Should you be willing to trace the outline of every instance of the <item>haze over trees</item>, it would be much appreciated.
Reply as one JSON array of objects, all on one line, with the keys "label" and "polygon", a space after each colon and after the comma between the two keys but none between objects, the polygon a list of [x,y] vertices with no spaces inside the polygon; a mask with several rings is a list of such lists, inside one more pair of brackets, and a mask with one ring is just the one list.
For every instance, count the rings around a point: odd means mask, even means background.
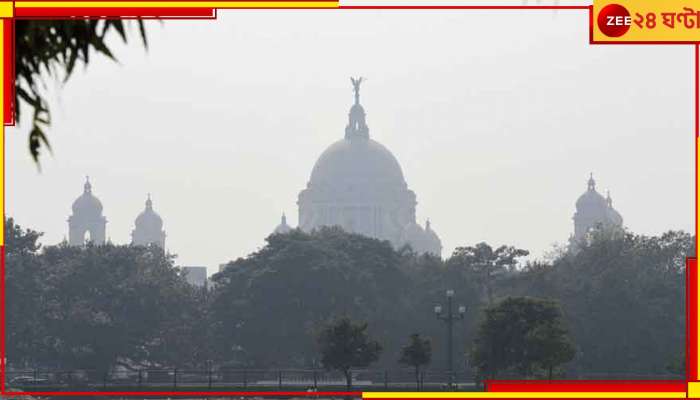
[{"label": "haze over trees", "polygon": [[[388,243],[328,227],[308,234],[297,230],[268,237],[266,245],[253,254],[228,263],[222,272],[214,276],[208,292],[187,285],[173,258],[156,247],[104,245],[83,247],[40,246],[41,233],[22,228],[9,218],[6,222],[7,352],[10,367],[90,368],[99,373],[121,367],[205,368],[210,359],[216,368],[337,368],[324,354],[320,337],[328,337],[328,322],[343,317],[383,348],[368,360],[369,368],[396,369],[402,365],[423,366],[418,357],[405,357],[408,333],[420,334],[420,342],[430,339],[431,369],[442,371],[446,360],[445,326],[434,319],[433,307],[444,300],[445,289],[455,289],[455,303],[469,306],[464,320],[455,324],[454,357],[458,371],[468,367],[470,376],[498,371],[498,376],[647,377],[664,375],[682,359],[685,328],[685,257],[695,254],[695,237],[675,230],[659,236],[594,234],[575,254],[563,253],[548,261],[512,263],[508,257],[524,252],[509,246],[497,247],[507,262],[493,262],[498,257],[471,257],[476,250],[461,250],[446,260],[414,253],[408,249],[396,250]],[[502,347],[521,341],[528,347],[528,357],[495,365],[473,348],[497,322],[516,334],[500,338]],[[498,269],[486,289],[484,268]],[[492,255],[500,253],[487,244],[471,246]],[[522,315],[522,326],[502,315]]]}]

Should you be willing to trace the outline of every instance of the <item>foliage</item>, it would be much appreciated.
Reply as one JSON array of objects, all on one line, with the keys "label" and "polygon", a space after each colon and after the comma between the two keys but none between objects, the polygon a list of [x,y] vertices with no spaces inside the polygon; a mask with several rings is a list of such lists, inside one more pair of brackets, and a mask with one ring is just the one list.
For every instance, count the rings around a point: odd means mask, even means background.
[{"label": "foliage", "polygon": [[101,246],[88,245],[84,248],[61,246],[47,248],[44,255],[46,265],[51,267],[51,285],[46,289],[44,315],[48,316],[47,327],[50,334],[51,350],[67,367],[93,369],[102,374],[118,362],[128,365],[144,361],[148,364],[168,363],[168,349],[172,344],[167,339],[174,320],[178,320],[188,286],[178,275],[172,264],[172,259],[155,246],[141,247],[105,245]]},{"label": "foliage", "polygon": [[[44,130],[50,125],[50,113],[47,102],[40,89],[44,76],[55,79],[62,78],[64,82],[70,78],[77,64],[81,63],[88,66],[92,52],[116,59],[107,45],[108,32],[115,31],[126,44],[128,36],[124,21],[117,19],[80,19],[64,20],[54,19],[50,20],[15,20],[15,43],[16,74],[15,89],[16,94],[15,109],[15,120],[19,122],[21,101],[27,103],[33,110],[32,126],[29,136],[29,150],[36,163],[43,145],[51,150]],[[143,20],[136,21],[144,47],[147,43]]]},{"label": "foliage", "polygon": [[24,362],[32,363],[42,351],[43,347],[41,341],[43,326],[40,315],[37,311],[40,306],[40,294],[43,290],[43,283],[40,277],[42,272],[40,260],[38,254],[40,247],[38,240],[42,234],[29,229],[25,230],[15,223],[13,218],[5,219],[4,231],[5,245],[5,279],[6,283],[4,295],[6,299],[6,353]]},{"label": "foliage", "polygon": [[318,339],[321,353],[321,362],[325,368],[339,370],[345,375],[348,389],[352,388],[352,378],[351,369],[367,367],[378,359],[383,347],[376,341],[370,339],[367,333],[367,323],[354,323],[346,316],[328,324],[321,332]]},{"label": "foliage", "polygon": [[40,254],[35,240],[40,236],[36,232],[22,230],[11,220],[6,220],[7,254],[8,337],[11,343],[7,352],[9,362],[15,365],[44,365],[65,368],[91,369],[100,376],[118,364],[130,367],[141,365],[157,366],[172,365],[187,365],[188,360],[199,356],[186,351],[192,341],[191,326],[186,324],[196,313],[193,291],[173,265],[173,259],[156,246],[116,246],[109,244],[99,246],[73,247],[62,245],[45,247]]},{"label": "foliage", "polygon": [[509,297],[487,308],[471,353],[471,363],[477,367],[481,375],[493,378],[500,372],[514,370],[529,377],[539,369],[546,370],[550,379],[554,368],[574,358],[574,348],[567,335],[567,331],[564,327],[560,309],[554,301],[522,297]]},{"label": "foliage", "polygon": [[552,265],[529,268],[511,281],[510,294],[552,298],[559,300],[579,351],[576,362],[571,366],[571,372],[577,374],[587,371],[596,373],[617,374],[633,372],[637,374],[668,374],[666,366],[677,354],[685,339],[685,258],[695,255],[695,238],[684,232],[670,231],[654,237],[629,233],[612,237],[603,233],[594,232],[591,241],[583,246],[574,254],[569,254],[554,261]]},{"label": "foliage", "polygon": [[[548,262],[532,260],[515,269],[517,249],[501,251],[502,257],[476,256],[477,250],[459,251],[445,261],[433,256],[394,249],[386,242],[329,228],[309,233],[298,231],[267,237],[267,244],[257,252],[228,264],[224,271],[214,277],[214,287],[207,291],[186,285],[171,257],[156,248],[112,245],[80,247],[40,246],[41,233],[21,228],[10,219],[5,224],[6,252],[7,362],[14,367],[95,368],[103,371],[116,365],[191,368],[203,368],[207,365],[270,368],[306,368],[320,366],[317,338],[327,322],[341,315],[369,324],[372,336],[385,348],[375,365],[382,368],[396,368],[407,331],[432,337],[432,364],[446,363],[444,326],[434,319],[433,306],[444,301],[445,289],[455,289],[454,303],[468,305],[465,320],[455,324],[454,355],[467,353],[467,346],[483,338],[476,324],[483,311],[479,306],[486,287],[477,278],[491,275],[492,298],[529,297],[554,300],[560,304],[562,323],[536,325],[533,329],[521,330],[530,357],[540,361],[509,368],[507,373],[524,375],[558,373],[579,377],[602,376],[656,376],[681,373],[679,357],[685,335],[685,258],[695,254],[695,238],[687,233],[671,231],[658,236],[596,234],[574,252],[561,252]],[[562,338],[565,324],[576,347],[576,359],[561,366],[567,356],[565,339],[559,342],[550,338]],[[487,373],[494,364],[484,363],[483,351],[480,364],[469,364]],[[488,255],[487,244],[472,245]]]},{"label": "foliage", "polygon": [[[407,290],[412,284],[401,268],[400,259],[389,243],[345,232],[336,228],[325,228],[309,234],[296,230],[284,235],[271,235],[266,246],[248,257],[231,262],[223,272],[214,276],[215,288],[212,294],[212,313],[218,323],[215,334],[219,357],[232,361],[236,364],[260,367],[313,367],[319,363],[315,337],[326,321],[340,314],[368,322],[381,342],[396,342],[391,339],[404,332],[410,322],[406,318],[411,308]],[[394,344],[394,350],[398,352],[398,345]]]},{"label": "foliage", "polygon": [[454,265],[464,270],[475,278],[476,282],[484,289],[489,304],[493,304],[494,300],[494,285],[496,280],[506,272],[515,270],[518,258],[529,255],[529,251],[509,246],[504,245],[494,249],[486,243],[482,242],[474,246],[460,247],[456,248],[452,256],[449,261],[451,265]]},{"label": "foliage", "polygon": [[398,363],[414,367],[417,390],[420,389],[420,368],[429,364],[432,356],[431,340],[422,337],[417,333],[411,335],[408,344],[402,348],[401,355]]}]

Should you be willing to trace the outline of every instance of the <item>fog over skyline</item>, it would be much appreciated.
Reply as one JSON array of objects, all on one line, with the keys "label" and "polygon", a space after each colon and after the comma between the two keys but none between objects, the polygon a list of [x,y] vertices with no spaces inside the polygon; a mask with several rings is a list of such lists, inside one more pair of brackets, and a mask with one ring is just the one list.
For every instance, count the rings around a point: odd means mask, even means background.
[{"label": "fog over skyline", "polygon": [[166,249],[178,255],[178,265],[204,265],[214,273],[220,264],[260,249],[285,211],[291,226],[297,226],[297,194],[305,187],[315,161],[327,146],[342,137],[353,97],[349,76],[367,77],[361,91],[370,137],[386,146],[400,162],[408,187],[416,193],[418,223],[429,217],[443,244],[443,258],[455,248],[485,241],[494,246],[509,244],[530,250],[539,259],[557,242],[565,243],[572,231],[575,200],[585,191],[589,173],[593,171],[599,193],[610,189],[614,206],[623,216],[625,226],[635,233],[656,235],[670,229],[694,230],[693,50],[691,46],[589,46],[587,12],[580,11],[370,10],[220,10],[216,21],[174,21],[147,23],[150,47],[146,52],[134,36],[127,47],[114,40],[114,52],[120,64],[95,56],[86,70],[80,67],[64,87],[49,80],[53,122],[48,134],[54,154],[42,153],[40,173],[27,152],[28,107],[20,126],[6,129],[6,214],[23,226],[45,232],[41,242],[55,245],[67,235],[72,202],[82,193],[85,175],[90,175],[94,194],[101,200],[107,220],[107,236],[116,244],[129,243],[135,217],[143,210],[147,192],[164,222]]}]

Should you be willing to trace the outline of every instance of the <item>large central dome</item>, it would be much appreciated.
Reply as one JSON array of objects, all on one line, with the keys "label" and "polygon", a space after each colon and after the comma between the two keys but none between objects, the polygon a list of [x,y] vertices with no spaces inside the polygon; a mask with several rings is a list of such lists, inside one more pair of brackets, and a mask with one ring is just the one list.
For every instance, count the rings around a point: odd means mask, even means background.
[{"label": "large central dome", "polygon": [[402,187],[406,185],[399,162],[389,150],[381,144],[369,138],[344,138],[335,142],[324,151],[316,162],[311,172],[310,185],[324,185],[341,186],[367,183]]},{"label": "large central dome", "polygon": [[432,236],[416,223],[415,211],[416,203],[415,193],[408,188],[399,162],[387,148],[369,137],[369,130],[365,118],[366,114],[359,102],[360,79],[352,79],[355,92],[355,102],[351,107],[344,137],[330,145],[320,156],[313,167],[307,187],[298,196],[299,216],[299,229],[310,231],[322,226],[340,226],[346,231],[391,241],[397,248],[409,243],[416,252],[440,255],[441,245],[436,235]]}]

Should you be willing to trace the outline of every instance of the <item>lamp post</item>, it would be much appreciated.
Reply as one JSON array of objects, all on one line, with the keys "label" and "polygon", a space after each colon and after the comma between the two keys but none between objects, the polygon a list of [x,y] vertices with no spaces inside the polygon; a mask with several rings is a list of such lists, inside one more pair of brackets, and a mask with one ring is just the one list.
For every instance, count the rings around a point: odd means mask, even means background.
[{"label": "lamp post", "polygon": [[445,321],[447,326],[447,352],[448,374],[448,380],[449,388],[452,389],[454,376],[453,365],[453,325],[454,321],[460,320],[464,319],[464,315],[466,311],[466,307],[461,305],[458,308],[458,313],[453,313],[453,304],[454,290],[450,289],[446,291],[447,305],[447,310],[444,314],[442,305],[436,305],[434,309],[436,316],[439,320]]}]

